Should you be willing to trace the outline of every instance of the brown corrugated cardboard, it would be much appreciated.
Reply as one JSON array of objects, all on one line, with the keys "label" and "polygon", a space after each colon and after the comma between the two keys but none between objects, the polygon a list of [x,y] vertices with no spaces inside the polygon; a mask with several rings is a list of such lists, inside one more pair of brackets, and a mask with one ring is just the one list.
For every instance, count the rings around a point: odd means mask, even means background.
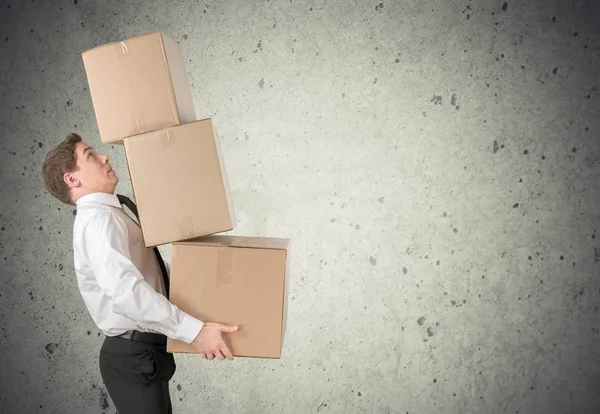
[{"label": "brown corrugated cardboard", "polygon": [[[233,236],[210,236],[184,242],[173,243],[170,290],[170,301],[184,311],[206,322],[214,322],[240,326],[238,332],[223,334],[225,341],[234,356],[281,358],[282,345],[286,328],[290,241],[286,239]],[[167,351],[173,353],[197,353],[190,344],[168,338]]]},{"label": "brown corrugated cardboard", "polygon": [[125,151],[145,242],[148,247],[231,230],[235,227],[236,220],[225,167],[218,137],[210,119],[200,121],[139,135],[125,139]]},{"label": "brown corrugated cardboard", "polygon": [[97,47],[82,54],[100,135],[103,142],[121,143],[125,137],[153,131],[196,120],[195,112],[184,58],[180,45],[160,32],[156,32],[126,40]]}]

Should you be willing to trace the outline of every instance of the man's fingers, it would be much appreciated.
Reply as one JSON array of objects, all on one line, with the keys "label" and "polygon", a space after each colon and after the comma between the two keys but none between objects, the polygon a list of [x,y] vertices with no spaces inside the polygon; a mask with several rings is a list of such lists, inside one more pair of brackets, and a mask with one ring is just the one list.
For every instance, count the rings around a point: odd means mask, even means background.
[{"label": "man's fingers", "polygon": [[207,359],[207,357],[206,353],[200,353],[201,358],[203,359]]},{"label": "man's fingers", "polygon": [[227,347],[228,346],[223,345],[220,350],[221,352],[227,359],[231,360],[235,359],[233,357],[233,355]]},{"label": "man's fingers", "polygon": [[217,350],[215,353],[217,359],[222,360],[226,359],[225,358],[223,354],[220,350]]},{"label": "man's fingers", "polygon": [[207,353],[206,356],[207,354],[207,359],[212,360],[216,357],[215,356],[213,353]]},{"label": "man's fingers", "polygon": [[222,332],[227,332],[225,333],[233,332],[237,331],[239,327],[237,326],[233,326],[221,325],[219,330]]}]

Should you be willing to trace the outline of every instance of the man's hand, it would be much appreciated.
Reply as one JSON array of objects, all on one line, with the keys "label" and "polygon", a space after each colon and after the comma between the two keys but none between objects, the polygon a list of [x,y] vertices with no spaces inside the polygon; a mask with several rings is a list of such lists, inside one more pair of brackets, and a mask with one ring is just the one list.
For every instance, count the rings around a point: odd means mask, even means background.
[{"label": "man's hand", "polygon": [[229,326],[217,323],[205,323],[197,336],[192,343],[195,349],[199,351],[200,355],[203,359],[207,359],[211,360],[215,358],[222,360],[226,358],[230,360],[234,359],[232,354],[226,345],[222,337],[222,333],[230,333],[238,330],[238,326]]}]

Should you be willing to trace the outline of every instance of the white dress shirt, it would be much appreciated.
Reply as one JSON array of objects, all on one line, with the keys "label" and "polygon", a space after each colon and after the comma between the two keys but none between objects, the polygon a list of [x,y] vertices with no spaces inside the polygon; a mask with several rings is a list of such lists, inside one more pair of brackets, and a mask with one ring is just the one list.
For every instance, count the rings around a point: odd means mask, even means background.
[{"label": "white dress shirt", "polygon": [[106,336],[116,336],[128,330],[161,333],[171,338],[189,343],[193,341],[202,327],[203,322],[187,314],[171,303],[165,296],[165,289],[160,268],[153,249],[145,246],[141,229],[123,210],[116,196],[108,193],[94,193],[83,196],[76,202],[77,210],[73,231],[74,264],[81,295],[96,325]]}]

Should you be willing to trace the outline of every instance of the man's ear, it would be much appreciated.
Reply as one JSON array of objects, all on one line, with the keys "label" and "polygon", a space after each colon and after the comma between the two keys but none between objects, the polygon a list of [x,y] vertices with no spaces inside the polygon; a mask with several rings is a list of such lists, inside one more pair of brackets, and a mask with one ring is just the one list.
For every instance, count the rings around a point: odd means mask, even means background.
[{"label": "man's ear", "polygon": [[79,179],[73,173],[69,172],[70,173],[66,173],[63,175],[63,179],[68,186],[72,188],[77,187],[81,185]]}]

